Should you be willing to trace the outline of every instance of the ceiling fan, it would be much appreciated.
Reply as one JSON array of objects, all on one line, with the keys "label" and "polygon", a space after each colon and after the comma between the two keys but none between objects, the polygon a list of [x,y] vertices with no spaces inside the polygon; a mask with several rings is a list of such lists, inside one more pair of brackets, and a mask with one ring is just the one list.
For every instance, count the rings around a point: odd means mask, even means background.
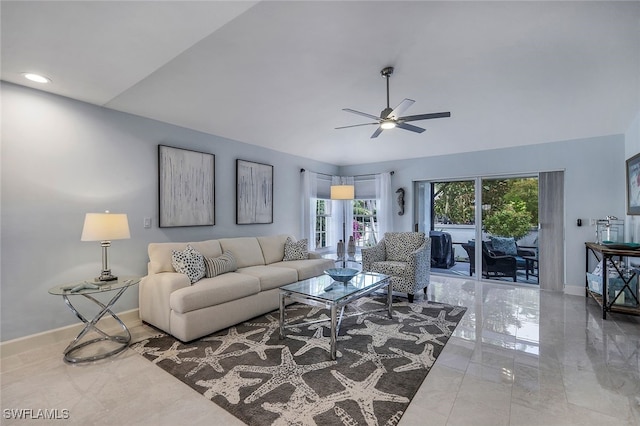
[{"label": "ceiling fan", "polygon": [[372,135],[371,138],[377,138],[383,130],[392,129],[396,127],[418,133],[422,133],[426,129],[406,123],[406,122],[438,118],[446,118],[451,116],[451,112],[444,112],[414,115],[408,116],[399,116],[405,111],[416,101],[409,99],[405,99],[397,106],[392,110],[389,105],[389,79],[395,69],[392,67],[387,67],[381,70],[381,75],[386,78],[387,98],[387,107],[380,113],[380,117],[366,113],[347,108],[342,110],[345,111],[367,117],[377,121],[372,123],[367,123],[338,127],[335,129],[340,129],[370,125],[375,125],[379,126]]}]

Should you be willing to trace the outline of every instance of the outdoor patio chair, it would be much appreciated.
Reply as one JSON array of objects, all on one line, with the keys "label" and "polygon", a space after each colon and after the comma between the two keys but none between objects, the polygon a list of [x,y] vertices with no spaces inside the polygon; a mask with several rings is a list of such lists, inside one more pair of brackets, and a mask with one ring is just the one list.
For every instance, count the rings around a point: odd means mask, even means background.
[{"label": "outdoor patio chair", "polygon": [[[497,254],[490,250],[487,242],[482,242],[482,276],[487,279],[492,278],[496,278],[507,277],[512,278],[515,283],[517,279],[517,262],[515,256],[507,255]],[[469,275],[472,276],[475,272],[475,244],[472,243],[462,244],[469,257],[470,267]]]}]

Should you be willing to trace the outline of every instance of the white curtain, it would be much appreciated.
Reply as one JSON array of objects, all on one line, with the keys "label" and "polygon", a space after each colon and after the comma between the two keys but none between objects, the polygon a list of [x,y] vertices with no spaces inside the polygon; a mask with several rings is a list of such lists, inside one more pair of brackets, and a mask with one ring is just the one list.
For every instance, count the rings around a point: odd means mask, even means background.
[{"label": "white curtain", "polygon": [[[332,218],[331,223],[331,228],[329,234],[331,239],[328,245],[334,246],[337,251],[337,242],[346,238],[345,244],[349,240],[349,236],[353,235],[353,200],[332,200],[331,203]],[[354,177],[332,176],[331,185],[354,185]]]},{"label": "white curtain", "polygon": [[302,199],[303,203],[302,209],[301,228],[302,226],[301,232],[302,238],[307,238],[309,243],[309,249],[315,250],[316,246],[316,215],[317,193],[317,173],[308,171],[304,171],[302,174],[302,189],[303,195]]},{"label": "white curtain", "polygon": [[383,238],[385,232],[389,232],[393,230],[393,196],[391,186],[391,174],[388,172],[375,175],[375,181],[377,210],[377,214],[378,230],[377,228],[378,241]]}]

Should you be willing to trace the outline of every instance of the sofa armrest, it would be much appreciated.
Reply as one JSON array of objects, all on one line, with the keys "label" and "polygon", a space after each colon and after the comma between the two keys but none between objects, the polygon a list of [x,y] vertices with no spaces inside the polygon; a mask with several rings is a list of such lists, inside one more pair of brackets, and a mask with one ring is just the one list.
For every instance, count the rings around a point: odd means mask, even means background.
[{"label": "sofa armrest", "polygon": [[311,259],[319,259],[323,258],[322,254],[321,254],[318,252],[313,251],[309,251],[308,254],[308,258]]},{"label": "sofa armrest", "polygon": [[362,256],[362,271],[370,271],[373,262],[384,261],[386,257],[386,252],[384,240],[382,240],[375,246],[367,248],[362,248],[361,252]]},{"label": "sofa armrest", "polygon": [[184,274],[173,272],[164,272],[145,276],[141,281],[139,285],[139,315],[141,320],[153,325],[162,330],[170,333],[170,294],[177,290],[191,285],[189,278]]}]

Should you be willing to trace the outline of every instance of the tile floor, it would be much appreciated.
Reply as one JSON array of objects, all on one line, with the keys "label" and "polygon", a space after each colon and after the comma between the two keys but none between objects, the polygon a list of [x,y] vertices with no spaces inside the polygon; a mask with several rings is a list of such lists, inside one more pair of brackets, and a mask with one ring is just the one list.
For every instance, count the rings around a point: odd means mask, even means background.
[{"label": "tile floor", "polygon": [[[454,278],[432,277],[428,299],[468,307],[468,311],[402,418],[399,425],[640,425],[640,317],[613,314],[604,322],[594,301],[580,297],[540,291],[535,287],[482,283]],[[107,425],[234,425],[242,423],[185,385],[130,350],[109,359],[86,365],[71,366],[62,363],[61,352],[67,343],[60,343],[3,359],[0,369],[2,424],[47,424],[43,420],[21,421],[8,418],[10,409],[56,409],[60,417],[69,417],[66,421],[58,420],[56,424]],[[145,326],[132,328],[135,341],[157,331]]]}]

